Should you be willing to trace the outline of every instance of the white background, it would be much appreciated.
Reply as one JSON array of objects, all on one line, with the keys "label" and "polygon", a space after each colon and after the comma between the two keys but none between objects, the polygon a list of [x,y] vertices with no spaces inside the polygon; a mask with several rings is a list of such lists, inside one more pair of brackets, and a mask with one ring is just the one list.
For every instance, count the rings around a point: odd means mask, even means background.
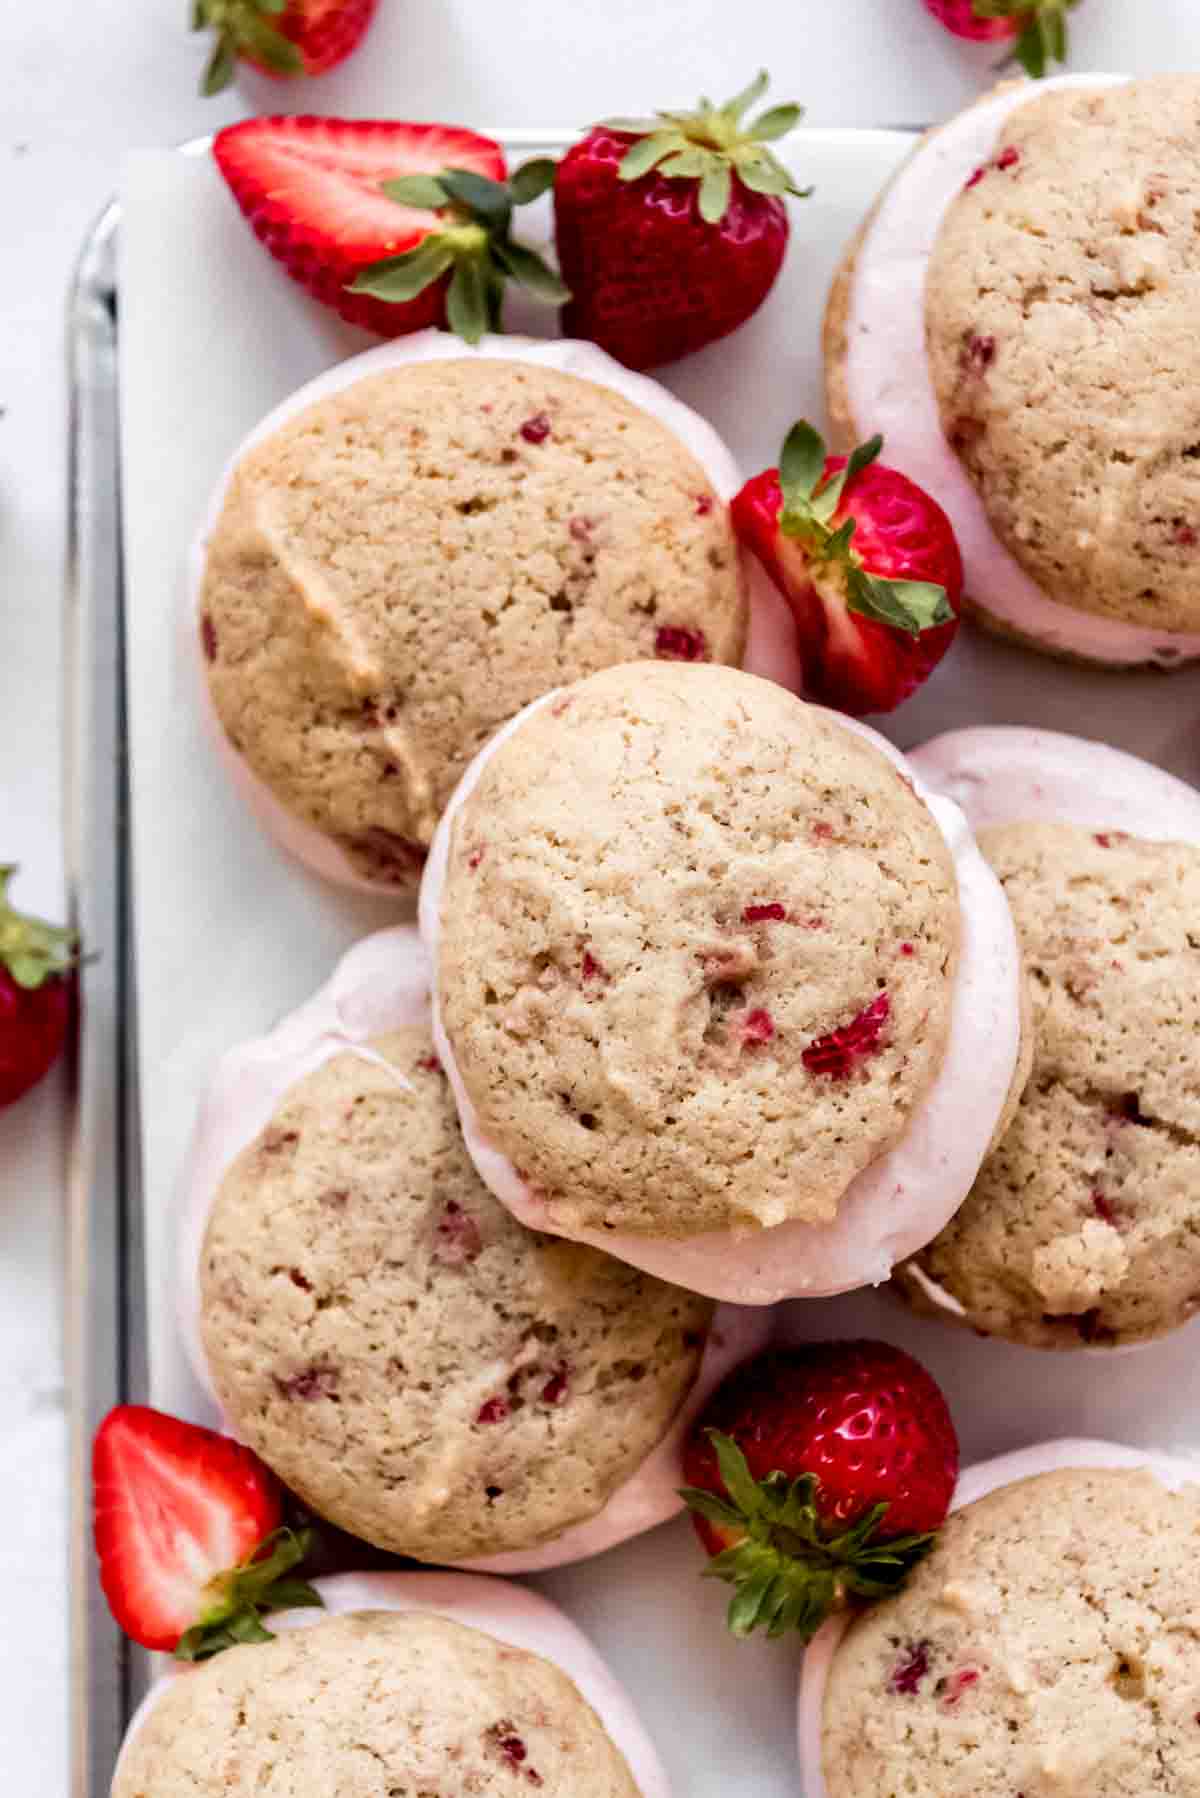
[{"label": "white background", "polygon": [[[88,225],[117,184],[124,151],[188,138],[250,111],[279,107],[361,115],[435,117],[481,126],[572,124],[736,88],[763,62],[774,71],[776,97],[805,100],[812,124],[892,124],[935,119],[970,98],[986,82],[994,51],[957,45],[910,0],[594,0],[384,0],[364,50],[339,74],[287,93],[259,79],[212,103],[195,95],[201,52],[185,30],[186,0],[92,0],[80,7],[43,7],[0,0],[0,859],[23,864],[17,899],[31,909],[61,913],[59,668],[65,457],[62,308],[72,263]],[[0,1593],[0,1737],[6,1786],[27,1798],[62,1798],[66,1791],[65,1432],[61,1345],[62,1095],[55,1079],[0,1120]],[[1132,70],[1200,68],[1200,11],[1193,0],[1086,0],[1074,23],[1074,67]]]}]

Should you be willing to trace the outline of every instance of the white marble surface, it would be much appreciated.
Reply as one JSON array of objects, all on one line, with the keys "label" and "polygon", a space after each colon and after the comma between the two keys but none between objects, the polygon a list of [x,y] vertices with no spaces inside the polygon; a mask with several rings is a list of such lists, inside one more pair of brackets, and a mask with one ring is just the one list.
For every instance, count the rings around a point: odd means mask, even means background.
[{"label": "white marble surface", "polygon": [[[806,99],[811,123],[864,125],[927,120],[965,101],[985,82],[991,54],[958,46],[926,20],[916,0],[708,0],[611,0],[602,8],[560,0],[382,0],[382,16],[362,55],[293,101],[260,79],[213,103],[195,96],[201,52],[185,30],[185,0],[93,0],[85,7],[43,9],[6,0],[0,7],[0,855],[25,865],[17,898],[31,907],[61,912],[59,655],[65,458],[62,304],[72,264],[87,225],[115,187],[125,150],[173,142],[274,103],[319,111],[440,117],[481,125],[571,124],[614,110],[627,112],[738,84],[764,61],[775,71],[777,96]],[[27,1798],[61,1798],[68,1791],[64,1606],[66,1474],[61,1339],[63,1092],[55,1079],[0,1121],[0,1580],[6,1621],[0,1636],[0,1733],[7,1785]],[[1074,23],[1077,68],[1200,68],[1200,14],[1193,0],[1086,0]]]}]

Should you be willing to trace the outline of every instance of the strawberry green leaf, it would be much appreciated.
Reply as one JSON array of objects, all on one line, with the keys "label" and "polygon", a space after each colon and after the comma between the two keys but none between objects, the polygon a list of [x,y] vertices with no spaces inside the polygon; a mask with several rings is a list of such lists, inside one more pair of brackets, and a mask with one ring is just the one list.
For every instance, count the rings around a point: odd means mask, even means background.
[{"label": "strawberry green leaf", "polygon": [[667,156],[683,147],[678,131],[657,131],[633,145],[623,158],[619,167],[620,180],[631,182],[640,178],[649,172]]},{"label": "strawberry green leaf", "polygon": [[913,636],[919,636],[922,631],[950,621],[954,615],[945,588],[934,583],[898,580],[885,580],[872,576],[863,569],[850,565],[847,576],[847,602],[849,610],[874,619]]},{"label": "strawberry green leaf", "polygon": [[[720,109],[735,125],[740,123],[745,113],[766,91],[769,84],[769,76],[766,70],[760,70],[752,82],[742,91]],[[712,110],[711,103],[705,100],[701,102],[701,107]]]},{"label": "strawberry green leaf", "polygon": [[744,1523],[742,1515],[735,1507],[713,1494],[698,1488],[686,1487],[679,1489],[679,1494],[689,1509],[716,1524],[741,1529]]},{"label": "strawberry green leaf", "polygon": [[298,76],[304,73],[304,59],[298,47],[280,31],[264,19],[248,12],[238,14],[235,30],[237,47],[244,54],[250,55],[273,74],[279,76]]},{"label": "strawberry green leaf", "polygon": [[721,162],[705,171],[701,181],[699,196],[699,208],[701,216],[707,224],[718,225],[728,209],[732,193],[732,171],[728,163]]},{"label": "strawberry green leaf", "polygon": [[514,277],[519,283],[538,298],[554,304],[562,304],[571,297],[569,290],[556,272],[538,255],[524,246],[509,241],[493,244],[493,256],[503,270]]},{"label": "strawberry green leaf", "polygon": [[715,1430],[707,1432],[715,1450],[722,1481],[732,1504],[746,1518],[752,1518],[763,1508],[764,1498],[762,1489],[751,1473],[743,1452],[731,1436]]},{"label": "strawberry green leaf", "polygon": [[447,291],[447,321],[451,329],[469,344],[477,344],[492,323],[486,272],[481,258],[467,258],[457,263]]},{"label": "strawberry green leaf", "polygon": [[826,457],[826,446],[819,432],[806,421],[798,421],[789,432],[782,449],[779,466],[780,482],[786,506],[791,507],[802,501],[811,501],[824,472]]},{"label": "strawberry green leaf", "polygon": [[492,231],[506,232],[511,217],[512,203],[506,183],[491,180],[472,171],[449,168],[440,172],[438,179],[453,201],[463,208],[479,223]]},{"label": "strawberry green leaf", "polygon": [[[796,189],[787,173],[777,163],[739,158],[736,162],[736,172],[741,183],[752,192],[778,196],[789,193],[798,194],[802,191]],[[814,190],[803,190],[805,197]]]},{"label": "strawberry green leaf", "polygon": [[557,171],[557,164],[553,158],[533,158],[520,166],[510,178],[509,187],[513,205],[519,207],[533,202],[553,187]]},{"label": "strawberry green leaf", "polygon": [[229,86],[235,74],[237,58],[234,46],[230,39],[222,33],[215,41],[203,72],[200,91],[203,97],[210,97],[221,92]]},{"label": "strawberry green leaf", "polygon": [[821,515],[827,520],[831,520],[839,506],[846,487],[860,473],[878,459],[883,447],[883,437],[878,435],[855,448],[844,467],[830,478],[821,489]]},{"label": "strawberry green leaf", "polygon": [[381,184],[382,191],[388,197],[403,205],[424,210],[440,210],[449,203],[449,193],[438,176],[424,174],[417,174],[388,180]]},{"label": "strawberry green leaf", "polygon": [[381,299],[396,302],[405,302],[414,298],[442,276],[455,262],[454,250],[443,234],[432,234],[414,249],[392,258],[386,258],[362,270],[349,285],[349,291],[372,294]]},{"label": "strawberry green leaf", "polygon": [[675,178],[700,177],[716,164],[711,153],[698,146],[689,146],[673,154],[660,164],[660,173]]},{"label": "strawberry green leaf", "polygon": [[268,1641],[271,1635],[262,1622],[262,1616],[285,1609],[324,1606],[320,1594],[307,1582],[293,1575],[293,1570],[304,1560],[312,1545],[311,1531],[284,1528],[267,1538],[247,1561],[213,1581],[209,1588],[211,1601],[196,1625],[183,1634],[175,1651],[176,1658],[189,1662],[208,1659],[232,1645]]},{"label": "strawberry green leaf", "polygon": [[786,135],[796,127],[803,114],[803,108],[795,104],[785,104],[770,109],[753,122],[752,131],[754,140],[761,143],[774,141]]}]

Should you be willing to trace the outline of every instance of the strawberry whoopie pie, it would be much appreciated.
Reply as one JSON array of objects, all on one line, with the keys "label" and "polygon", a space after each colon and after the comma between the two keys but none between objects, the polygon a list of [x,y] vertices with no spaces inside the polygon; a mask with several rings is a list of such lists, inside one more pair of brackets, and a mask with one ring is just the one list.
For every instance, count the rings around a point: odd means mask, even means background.
[{"label": "strawberry whoopie pie", "polygon": [[763,1341],[766,1317],[699,1298],[590,1247],[529,1230],[482,1185],[463,1147],[450,1090],[431,1041],[427,971],[415,930],[394,928],[360,942],[321,992],[267,1037],[227,1055],[202,1106],[182,1185],[181,1314],[197,1374],[217,1402],[226,1424],[319,1516],[377,1547],[422,1560],[513,1572],[578,1560],[651,1527],[680,1510],[681,1444],[691,1417],[729,1367]]},{"label": "strawberry whoopie pie", "polygon": [[[741,483],[736,465],[711,427],[666,391],[587,344],[486,336],[475,349],[446,333],[428,330],[347,361],[301,390],[258,426],[221,479],[193,557],[191,630],[221,753],[264,826],[324,876],[359,887],[414,889],[438,817],[466,764],[496,728],[543,692],[594,670],[640,657],[742,664],[750,622],[749,594],[726,503]],[[777,629],[754,665],[787,679],[795,658]]]},{"label": "strawberry whoopie pie", "polygon": [[487,1798],[537,1791],[545,1798],[670,1798],[667,1778],[627,1696],[581,1633],[547,1600],[514,1584],[462,1575],[400,1573],[338,1576],[315,1583],[317,1606],[272,1616],[270,1634],[226,1649],[200,1666],[160,1678],[130,1726],[114,1776],[111,1798],[297,1798],[300,1793],[337,1793],[339,1798],[378,1798],[381,1793],[469,1792]]},{"label": "strawberry whoopie pie", "polygon": [[966,1201],[937,1237],[898,1272],[901,1289],[918,1308],[983,1332],[1043,1348],[1107,1348],[1149,1340],[1186,1322],[1200,1305],[1200,948],[1200,792],[1159,769],[1102,744],[1044,731],[1000,727],[951,732],[914,752],[913,762],[926,784],[961,804],[1012,906],[1028,972],[1036,1039],[1032,1069],[1013,1120],[984,1163]]},{"label": "strawberry whoopie pie", "polygon": [[955,1798],[1049,1798],[1058,1792],[1117,1798],[1154,1791],[1184,1798],[1200,1783],[1200,1731],[1196,1723],[1200,1654],[1194,1623],[1200,1601],[1200,1567],[1194,1549],[1200,1526],[1200,1467],[1170,1457],[1102,1442],[1063,1440],[1006,1455],[967,1470],[959,1484],[953,1513],[903,1589],[850,1621],[844,1614],[828,1621],[805,1654],[800,1693],[801,1786],[807,1798],[892,1798],[901,1791]]},{"label": "strawberry whoopie pie", "polygon": [[901,757],[868,730],[735,669],[645,663],[611,669],[544,698],[497,736],[468,772],[442,824],[421,893],[421,926],[435,971],[435,1033],[475,1164],[492,1189],[526,1224],[598,1246],[695,1291],[760,1305],[796,1293],[827,1293],[885,1279],[894,1262],[934,1235],[963,1199],[1023,1076],[1019,954],[1008,909],[957,808],[922,794]]},{"label": "strawberry whoopie pie", "polygon": [[955,528],[964,556],[968,605],[992,630],[1052,653],[1102,665],[1173,667],[1200,656],[1200,478],[1193,399],[1196,375],[1193,295],[1200,263],[1193,217],[1200,197],[1200,77],[1077,75],[1003,86],[929,135],[896,176],[851,246],[834,283],[826,323],[827,389],[837,436],[846,448],[879,430],[896,465],[936,494]]}]

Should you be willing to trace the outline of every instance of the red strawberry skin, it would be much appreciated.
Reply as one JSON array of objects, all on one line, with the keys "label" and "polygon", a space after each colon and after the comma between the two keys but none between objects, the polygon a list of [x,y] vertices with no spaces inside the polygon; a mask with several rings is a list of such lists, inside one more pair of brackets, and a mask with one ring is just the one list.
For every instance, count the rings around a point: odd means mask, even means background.
[{"label": "red strawberry skin", "polygon": [[974,41],[1007,41],[1019,36],[1027,21],[1027,15],[1016,14],[997,18],[982,18],[975,14],[973,0],[924,0],[925,8],[955,36]]},{"label": "red strawberry skin", "polygon": [[[950,521],[938,503],[904,475],[875,462],[848,481],[833,523],[855,518],[853,553],[869,573],[883,578],[932,582],[944,587],[955,617],[914,637],[883,622],[847,611],[835,583],[819,582],[801,542],[784,536],[779,528],[782,497],[777,469],[770,469],[748,481],[732,502],[731,513],[737,535],[756,555],[791,606],[796,621],[808,695],[853,716],[893,710],[920,686],[949,649],[957,630],[963,583],[962,558]],[[845,457],[830,457],[825,464],[826,481],[847,466]]]},{"label": "red strawberry skin", "polygon": [[115,1619],[127,1634],[149,1649],[171,1652],[202,1613],[207,1581],[245,1561],[282,1521],[282,1493],[277,1481],[249,1450],[225,1437],[142,1406],[128,1405],[114,1409],[100,1426],[93,1448],[94,1532],[102,1586]]},{"label": "red strawberry skin", "polygon": [[[283,13],[269,21],[283,37],[296,46],[303,60],[303,74],[310,76],[321,75],[338,65],[357,48],[376,11],[378,0],[290,0]],[[278,75],[266,64],[249,55],[243,58],[268,75]]]},{"label": "red strawberry skin", "polygon": [[[817,1479],[816,1510],[830,1536],[836,1536],[881,1502],[889,1506],[879,1528],[880,1540],[937,1529],[945,1519],[958,1476],[958,1441],[946,1402],[932,1377],[908,1354],[883,1342],[860,1341],[810,1344],[771,1352],[737,1368],[712,1397],[694,1425],[684,1453],[686,1484],[724,1497],[716,1454],[705,1432],[714,1429],[733,1438],[757,1480],[777,1471],[792,1479],[811,1473]],[[734,1531],[694,1514],[692,1522],[709,1555],[719,1553],[738,1539]]]},{"label": "red strawberry skin", "polygon": [[75,973],[52,974],[33,990],[19,985],[5,967],[0,963],[0,1110],[14,1103],[39,1082],[59,1058],[74,1020],[77,985]]},{"label": "red strawberry skin", "polygon": [[373,295],[347,292],[347,284],[368,265],[412,249],[442,224],[435,214],[399,204],[382,193],[382,183],[405,175],[434,174],[448,167],[467,169],[499,182],[506,178],[505,158],[499,144],[468,130],[439,125],[329,119],[301,115],[257,117],[224,129],[214,140],[213,155],[240,209],[265,247],[310,294],[349,321],[387,338],[445,323],[446,276],[409,301],[392,304]]},{"label": "red strawberry skin", "polygon": [[554,189],[556,243],[561,274],[573,296],[562,311],[565,334],[592,340],[631,369],[646,369],[670,362],[734,331],[759,308],[777,277],[787,249],[789,225],[783,198],[751,192],[734,174],[731,203],[719,224],[706,224],[699,212],[697,182],[652,172],[630,183],[619,180],[620,163],[638,138],[604,126],[592,129],[561,161]]}]

